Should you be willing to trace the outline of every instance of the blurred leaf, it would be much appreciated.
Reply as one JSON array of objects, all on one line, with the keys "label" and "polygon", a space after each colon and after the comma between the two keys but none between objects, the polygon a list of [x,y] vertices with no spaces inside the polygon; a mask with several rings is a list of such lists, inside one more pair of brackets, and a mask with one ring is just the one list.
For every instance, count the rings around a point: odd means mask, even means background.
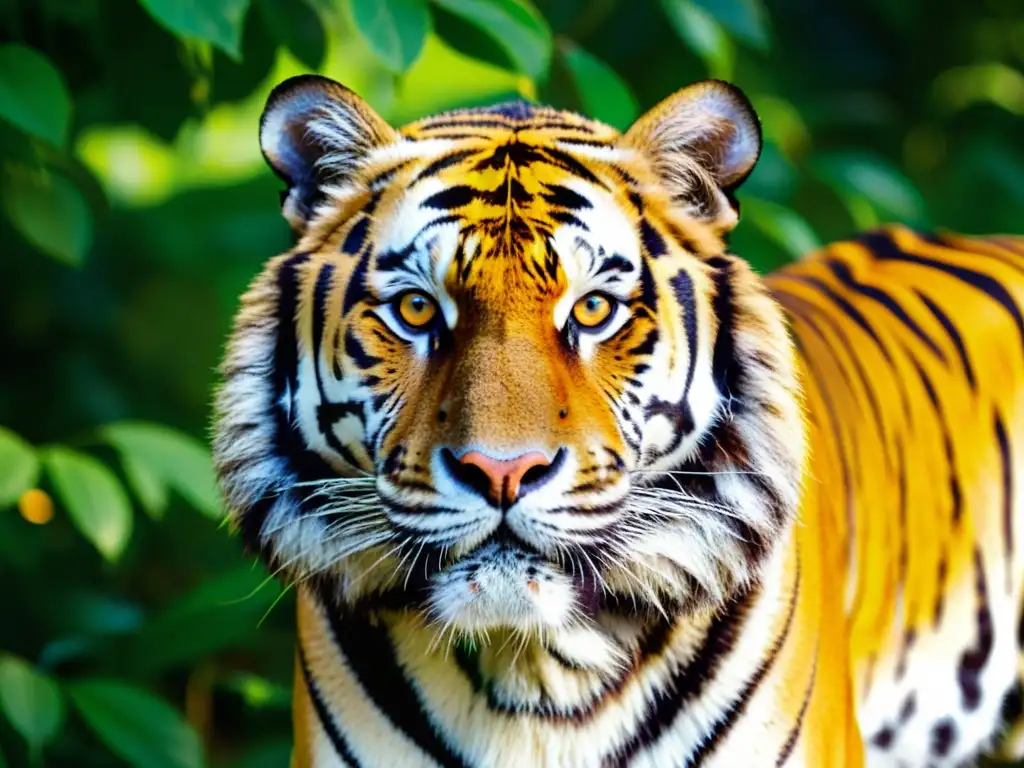
[{"label": "blurred leaf", "polygon": [[662,7],[677,34],[690,49],[706,63],[710,77],[726,80],[731,80],[733,74],[735,55],[735,50],[732,42],[721,26],[710,13],[689,0],[662,0]]},{"label": "blurred leaf", "polygon": [[157,22],[176,35],[211,43],[235,59],[240,59],[240,43],[244,18],[249,5],[249,0],[139,0]]},{"label": "blurred leaf", "polygon": [[198,737],[179,712],[163,700],[138,687],[118,681],[97,679],[79,681],[68,685],[68,694],[82,717],[95,733],[112,751],[137,768],[198,768],[203,765],[202,751]]},{"label": "blurred leaf", "polygon": [[559,50],[566,65],[572,75],[583,109],[590,117],[624,131],[638,115],[637,103],[627,84],[606,64],[569,41],[560,38]]},{"label": "blurred leaf", "polygon": [[33,447],[13,432],[0,426],[0,479],[0,508],[15,503],[22,493],[35,485],[39,474],[40,462]]},{"label": "blurred leaf", "polygon": [[73,183],[58,173],[42,175],[25,172],[16,172],[9,175],[3,189],[3,200],[7,215],[17,230],[34,246],[48,255],[72,266],[80,265],[92,241],[93,225],[91,212],[81,193]]},{"label": "blurred leaf", "polygon": [[291,705],[292,697],[292,692],[289,687],[280,685],[261,676],[253,674],[240,672],[232,676],[225,683],[226,687],[237,692],[248,706],[254,708],[274,707],[287,709]]},{"label": "blurred leaf", "polygon": [[61,74],[45,56],[29,47],[15,44],[0,46],[0,116],[27,133],[62,148],[66,141],[70,122],[71,98]]},{"label": "blurred leaf", "polygon": [[769,49],[770,38],[767,15],[761,0],[693,0],[738,38],[758,49],[765,50]]},{"label": "blurred leaf", "polygon": [[517,70],[536,80],[546,79],[550,63],[553,42],[550,29],[544,17],[525,0],[433,0],[434,4],[462,18],[480,29],[508,54]]},{"label": "blurred leaf", "polygon": [[318,14],[310,4],[301,0],[257,0],[257,5],[267,27],[281,44],[303,64],[312,70],[321,70],[326,54],[326,36],[323,24]]},{"label": "blurred leaf", "polygon": [[131,455],[125,454],[122,458],[122,466],[131,488],[138,498],[143,508],[150,517],[155,520],[162,519],[169,500],[169,490],[162,477],[151,466]]},{"label": "blurred leaf", "polygon": [[920,193],[898,168],[883,157],[863,152],[847,151],[822,155],[815,159],[812,166],[815,175],[824,183],[833,189],[847,204],[855,221],[864,221],[862,208],[859,212],[857,207],[867,203],[881,214],[881,218],[894,218],[906,223],[917,224],[926,222],[927,218],[924,201]]},{"label": "blurred leaf", "polygon": [[118,560],[130,538],[133,524],[130,502],[123,488],[112,472],[94,458],[60,446],[47,451],[44,458],[48,473],[75,526],[100,552],[108,561]]},{"label": "blurred leaf", "polygon": [[[240,565],[222,575],[208,579],[144,623],[131,642],[132,661],[137,668],[152,672],[177,664],[191,663],[228,647],[251,642],[256,637],[259,620],[281,595],[281,587],[276,581],[270,580],[261,569]],[[195,627],[202,627],[202,632],[193,631]]]},{"label": "blurred leaf", "polygon": [[230,768],[278,768],[289,765],[291,759],[292,745],[290,741],[282,739],[271,743],[250,748],[242,759],[230,764]]},{"label": "blurred leaf", "polygon": [[34,750],[53,740],[60,730],[65,718],[64,704],[58,687],[51,679],[37,671],[34,667],[23,660],[12,656],[0,657],[0,707],[10,723]]},{"label": "blurred leaf", "polygon": [[422,50],[426,36],[430,29],[430,17],[426,0],[349,0],[356,27],[371,49],[390,70],[401,74],[417,59]]},{"label": "blurred leaf", "polygon": [[788,208],[765,200],[748,197],[743,198],[741,211],[743,219],[757,228],[772,241],[795,258],[800,257],[820,247],[820,241],[806,220]]},{"label": "blurred leaf", "polygon": [[155,517],[161,516],[167,503],[166,486],[171,487],[180,494],[194,507],[208,517],[221,518],[222,507],[209,452],[202,444],[185,434],[162,425],[139,422],[121,422],[103,427],[101,431],[104,439],[116,448],[125,462],[125,471],[134,490],[149,513]]},{"label": "blurred leaf", "polygon": [[991,62],[974,66],[958,67],[943,72],[935,81],[933,87],[937,99],[946,108],[952,110],[961,110],[973,104],[986,102],[997,105],[1015,115],[1024,115],[1024,74],[1019,69],[997,62]]}]

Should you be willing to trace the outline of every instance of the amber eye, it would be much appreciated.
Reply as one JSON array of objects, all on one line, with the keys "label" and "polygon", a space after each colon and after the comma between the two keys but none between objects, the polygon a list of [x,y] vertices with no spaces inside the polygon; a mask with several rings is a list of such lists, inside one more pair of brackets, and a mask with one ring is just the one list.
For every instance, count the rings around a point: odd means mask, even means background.
[{"label": "amber eye", "polygon": [[424,294],[416,291],[411,291],[402,295],[398,302],[398,312],[403,322],[413,329],[423,329],[433,321],[437,313],[437,307],[434,301]]},{"label": "amber eye", "polygon": [[575,320],[581,327],[589,329],[598,329],[611,317],[614,307],[611,299],[599,293],[591,293],[578,300],[573,307],[573,316]]}]

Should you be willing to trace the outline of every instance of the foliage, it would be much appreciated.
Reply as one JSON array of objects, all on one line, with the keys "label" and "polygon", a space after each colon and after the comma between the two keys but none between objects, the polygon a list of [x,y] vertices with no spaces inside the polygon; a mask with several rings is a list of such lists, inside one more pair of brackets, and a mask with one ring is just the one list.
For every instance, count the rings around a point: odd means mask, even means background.
[{"label": "foliage", "polygon": [[9,0],[0,4],[0,305],[4,372],[0,403],[0,576],[15,586],[0,624],[0,765],[270,766],[287,762],[292,638],[290,599],[251,562],[224,529],[204,439],[215,366],[238,295],[264,259],[288,246],[290,236],[276,209],[278,184],[263,166],[255,137],[259,110],[272,85],[289,75],[316,69],[347,84],[396,124],[438,110],[520,97],[587,112],[619,128],[680,86],[707,76],[731,79],[747,91],[763,118],[766,146],[760,165],[741,194],[744,218],[731,243],[759,269],[771,269],[823,241],[890,219],[978,232],[1020,230],[1024,175],[1020,122],[1024,109],[1024,19],[1012,0],[885,0],[533,0]]}]

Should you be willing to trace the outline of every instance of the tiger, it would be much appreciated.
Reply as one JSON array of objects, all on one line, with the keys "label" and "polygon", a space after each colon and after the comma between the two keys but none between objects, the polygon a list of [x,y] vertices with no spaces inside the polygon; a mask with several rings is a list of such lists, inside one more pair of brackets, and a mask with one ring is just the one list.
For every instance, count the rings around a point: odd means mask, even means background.
[{"label": "tiger", "polygon": [[1024,237],[922,232],[892,224],[828,246],[764,277],[728,247],[740,210],[737,190],[753,169],[763,146],[759,118],[739,88],[714,79],[684,87],[620,131],[570,111],[518,101],[446,112],[394,129],[352,90],[319,75],[300,75],[273,89],[259,123],[261,152],[283,182],[282,211],[295,233],[295,247],[268,261],[242,298],[223,358],[215,404],[212,453],[231,518],[244,542],[297,596],[292,766],[956,766],[997,748],[1020,754],[1024,356]]}]

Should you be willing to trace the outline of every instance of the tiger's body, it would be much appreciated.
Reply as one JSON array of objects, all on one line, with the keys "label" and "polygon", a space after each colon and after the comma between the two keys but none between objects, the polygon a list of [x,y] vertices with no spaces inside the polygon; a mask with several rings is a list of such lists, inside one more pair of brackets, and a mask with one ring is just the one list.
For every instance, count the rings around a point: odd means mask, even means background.
[{"label": "tiger's body", "polygon": [[732,192],[750,171],[760,146],[756,120],[739,93],[717,82],[693,86],[655,108],[624,135],[573,114],[519,105],[445,114],[395,132],[350,92],[321,78],[299,78],[272,95],[262,126],[264,153],[289,186],[283,209],[301,236],[294,250],[270,262],[244,299],[223,368],[215,446],[220,477],[243,534],[275,570],[299,586],[294,766],[377,765],[511,766],[670,765],[956,766],[992,746],[1019,699],[1022,522],[1020,476],[1024,422],[1024,240],[923,236],[897,227],[830,247],[763,280],[723,247],[737,216]]}]

